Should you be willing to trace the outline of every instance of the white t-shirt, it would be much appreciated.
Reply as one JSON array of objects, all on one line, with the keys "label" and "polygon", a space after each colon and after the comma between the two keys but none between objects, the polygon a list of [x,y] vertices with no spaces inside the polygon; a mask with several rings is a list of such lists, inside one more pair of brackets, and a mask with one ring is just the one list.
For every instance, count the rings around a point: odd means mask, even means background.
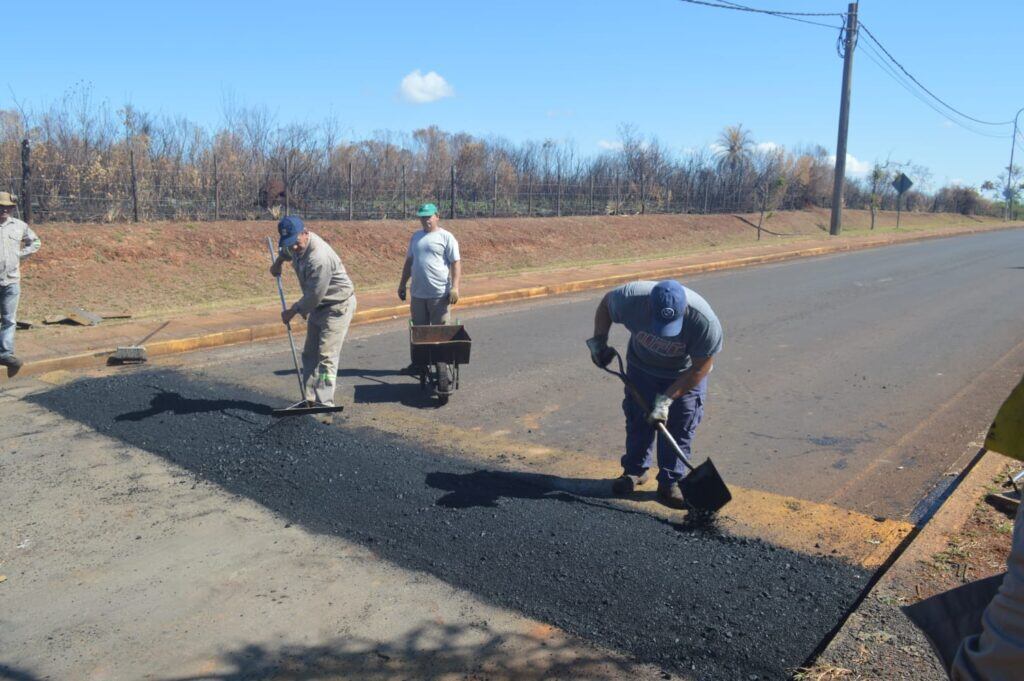
[{"label": "white t-shirt", "polygon": [[430,233],[420,230],[413,234],[410,240],[407,256],[412,258],[411,278],[412,282],[410,289],[412,296],[418,298],[438,298],[446,296],[450,289],[450,266],[460,260],[458,241],[450,232],[440,227]]}]

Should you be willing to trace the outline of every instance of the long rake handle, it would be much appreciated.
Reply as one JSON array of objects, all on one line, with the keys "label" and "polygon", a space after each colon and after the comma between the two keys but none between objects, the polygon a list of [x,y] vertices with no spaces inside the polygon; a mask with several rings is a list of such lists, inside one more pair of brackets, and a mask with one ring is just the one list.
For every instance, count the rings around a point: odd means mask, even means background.
[{"label": "long rake handle", "polygon": [[[302,399],[308,403],[309,401],[307,397],[306,390],[299,364],[298,357],[291,329],[289,324],[285,324],[289,341],[291,352]],[[277,275],[276,280],[283,312],[287,310],[287,305],[282,284],[281,275]],[[272,239],[269,236],[267,240],[272,265],[276,260]]]},{"label": "long rake handle", "polygon": [[[613,370],[606,367],[602,367],[603,370],[617,376],[622,381],[633,398],[645,413],[646,411],[649,416],[651,410],[637,388],[627,376],[624,370],[622,359],[617,350],[613,349],[619,367],[618,371]],[[691,472],[695,470],[694,466],[689,462],[673,436],[672,436],[663,422],[657,421],[656,427],[675,452],[677,457]]]}]

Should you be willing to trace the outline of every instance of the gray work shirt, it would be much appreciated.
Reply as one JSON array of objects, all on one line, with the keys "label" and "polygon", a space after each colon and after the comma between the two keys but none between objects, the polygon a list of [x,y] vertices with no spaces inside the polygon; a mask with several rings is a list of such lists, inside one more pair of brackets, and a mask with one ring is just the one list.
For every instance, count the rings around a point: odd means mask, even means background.
[{"label": "gray work shirt", "polygon": [[450,288],[450,266],[460,260],[460,256],[458,242],[450,232],[440,227],[431,232],[426,232],[421,229],[412,235],[406,256],[412,258],[411,279],[412,277],[411,296],[418,298],[440,298],[448,295]]},{"label": "gray work shirt", "polygon": [[13,217],[8,217],[0,226],[0,285],[5,286],[20,282],[20,260],[36,252],[41,246],[41,240],[26,223]]},{"label": "gray work shirt", "polygon": [[292,256],[292,264],[299,282],[303,295],[291,308],[305,316],[318,307],[344,302],[354,294],[354,287],[339,256],[324,240],[314,233],[309,232],[309,244],[300,256]]},{"label": "gray work shirt", "polygon": [[628,349],[628,360],[646,372],[659,377],[674,378],[691,367],[693,357],[704,358],[712,356],[721,351],[723,340],[722,326],[708,302],[691,289],[684,287],[687,302],[682,330],[678,336],[671,338],[663,338],[650,332],[652,316],[650,294],[658,281],[637,281],[620,286],[612,290],[607,297],[609,310],[612,321],[624,325],[631,333]]}]

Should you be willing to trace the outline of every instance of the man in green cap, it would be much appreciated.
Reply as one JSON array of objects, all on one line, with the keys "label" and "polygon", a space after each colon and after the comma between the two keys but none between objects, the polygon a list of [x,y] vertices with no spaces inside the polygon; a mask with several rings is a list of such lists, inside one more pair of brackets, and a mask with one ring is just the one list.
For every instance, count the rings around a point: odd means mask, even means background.
[{"label": "man in green cap", "polygon": [[41,244],[40,239],[26,223],[12,216],[13,209],[16,205],[13,196],[7,192],[0,192],[0,366],[7,366],[8,377],[13,377],[20,369],[23,363],[14,354],[14,339],[16,324],[16,315],[20,294],[20,261],[38,250]]},{"label": "man in green cap", "polygon": [[450,322],[449,306],[458,303],[461,274],[461,263],[458,243],[454,235],[441,227],[436,204],[428,203],[420,206],[417,212],[422,228],[411,237],[398,289],[398,297],[404,302],[407,298],[407,284],[412,278],[410,308],[413,325],[433,325],[446,324]]}]

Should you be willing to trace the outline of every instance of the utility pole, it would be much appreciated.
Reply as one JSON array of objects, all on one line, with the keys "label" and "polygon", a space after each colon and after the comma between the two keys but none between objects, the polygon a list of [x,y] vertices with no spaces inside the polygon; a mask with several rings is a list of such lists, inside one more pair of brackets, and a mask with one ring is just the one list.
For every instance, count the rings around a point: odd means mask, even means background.
[{"label": "utility pole", "polygon": [[1011,191],[1011,185],[1013,178],[1013,173],[1014,151],[1016,144],[1019,117],[1024,110],[1022,107],[1017,113],[1014,120],[1014,129],[1011,138],[1011,152],[1009,165],[1007,171],[1007,179],[1005,195],[1007,208],[1006,213],[1006,218],[1008,222],[1013,219],[1013,210],[1012,208],[1014,191]]},{"label": "utility pole", "polygon": [[858,2],[853,2],[848,5],[846,20],[844,59],[838,136],[836,152],[835,175],[830,227],[830,235],[837,236],[841,233],[842,210],[844,188],[850,101],[853,58],[857,37],[857,20]]}]

